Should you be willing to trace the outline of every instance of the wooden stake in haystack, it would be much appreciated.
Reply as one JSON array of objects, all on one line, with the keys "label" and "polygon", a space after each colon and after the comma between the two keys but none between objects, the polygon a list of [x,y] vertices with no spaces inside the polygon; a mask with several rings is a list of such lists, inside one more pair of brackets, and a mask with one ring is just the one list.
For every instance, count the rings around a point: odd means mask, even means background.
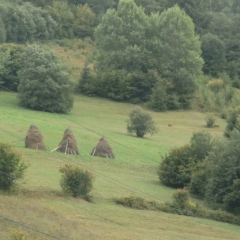
[{"label": "wooden stake in haystack", "polygon": [[103,136],[99,141],[95,148],[92,151],[90,155],[93,156],[97,156],[107,158],[115,158],[114,153],[113,154],[112,149],[107,141]]},{"label": "wooden stake in haystack", "polygon": [[41,133],[38,128],[34,125],[31,125],[25,138],[25,148],[30,148],[34,149],[45,150],[45,146],[43,142],[43,137]]},{"label": "wooden stake in haystack", "polygon": [[77,142],[71,130],[69,128],[65,130],[63,138],[59,145],[59,147],[57,149],[58,151],[63,152],[66,154],[70,154],[79,155],[78,147],[77,146]]}]

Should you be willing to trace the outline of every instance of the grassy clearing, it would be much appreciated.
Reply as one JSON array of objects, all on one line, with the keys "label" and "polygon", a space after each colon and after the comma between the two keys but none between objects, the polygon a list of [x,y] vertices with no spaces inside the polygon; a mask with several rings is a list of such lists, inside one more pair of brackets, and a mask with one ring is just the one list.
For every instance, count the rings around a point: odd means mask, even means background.
[{"label": "grassy clearing", "polygon": [[89,58],[91,55],[93,51],[93,46],[92,42],[90,38],[87,38],[83,40],[82,39],[78,39],[68,40],[70,39],[59,40],[58,43],[51,46],[55,51],[56,55],[65,63],[68,68],[70,72],[72,81],[76,84],[77,84],[81,73],[86,63],[89,62]]},{"label": "grassy clearing", "polygon": [[[24,160],[30,164],[26,177],[26,182],[17,193],[10,195],[0,194],[0,214],[63,239],[167,239],[171,240],[178,239],[202,239],[206,240],[217,239],[239,239],[240,228],[236,226],[203,219],[198,219],[150,211],[141,211],[122,207],[114,204],[110,198],[134,195],[163,202],[171,199],[173,189],[167,188],[160,184],[156,173],[160,160],[160,156],[166,154],[170,148],[188,143],[193,132],[205,130],[205,114],[189,111],[185,111],[162,113],[151,113],[159,129],[159,134],[152,136],[147,136],[144,140],[126,134],[126,120],[134,105],[114,102],[97,98],[90,98],[76,95],[74,108],[69,115],[59,115],[28,110],[17,106],[17,99],[15,94],[0,92],[0,127],[11,132],[0,131],[1,141],[14,145],[21,153]],[[65,164],[70,162],[79,166],[83,166],[93,172],[95,176],[93,195],[94,203],[88,203],[78,199],[72,199],[62,196],[59,184],[60,175],[59,168]],[[81,155],[76,157],[48,151],[37,151],[24,148],[24,138],[31,123],[37,125],[44,137],[45,144],[51,149],[57,147],[63,135],[64,130],[68,127],[72,128],[80,149]],[[107,136],[117,159],[92,158],[88,155],[96,144],[101,136]],[[0,238],[6,238],[16,226],[0,218]],[[222,119],[217,119],[218,128],[208,129],[215,137],[221,136],[226,124]],[[40,239],[41,235],[25,229],[32,239]],[[43,235],[42,239],[47,239]]]}]

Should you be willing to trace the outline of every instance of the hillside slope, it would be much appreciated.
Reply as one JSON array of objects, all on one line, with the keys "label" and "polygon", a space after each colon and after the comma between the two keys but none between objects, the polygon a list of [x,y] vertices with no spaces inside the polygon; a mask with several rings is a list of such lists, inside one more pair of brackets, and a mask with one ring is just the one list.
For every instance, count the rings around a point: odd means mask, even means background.
[{"label": "hillside slope", "polygon": [[[0,193],[0,238],[6,239],[19,228],[32,239],[52,239],[54,235],[58,239],[147,239],[167,239],[171,240],[180,239],[199,240],[238,239],[240,231],[238,226],[231,225],[208,220],[173,215],[160,212],[134,210],[115,205],[112,201],[113,197],[128,196],[133,195],[162,202],[170,200],[173,190],[160,185],[156,171],[161,158],[170,148],[188,143],[193,132],[205,130],[205,114],[190,111],[159,113],[150,112],[159,129],[159,134],[141,139],[126,134],[126,120],[133,106],[129,104],[117,103],[102,99],[76,96],[74,109],[67,115],[60,115],[33,111],[22,108],[17,105],[17,99],[15,94],[0,92],[0,130],[1,142],[10,143],[22,154],[22,159],[29,164],[25,182],[13,194]],[[92,204],[79,199],[66,198],[62,195],[59,183],[60,176],[59,168],[67,163],[71,163],[86,168],[92,172],[95,177]],[[50,151],[57,147],[63,135],[64,130],[69,127],[72,129],[78,143],[81,155],[76,157]],[[44,137],[44,141],[48,148],[47,151],[30,150],[24,148],[24,138],[31,123],[37,125]],[[89,154],[102,135],[107,137],[117,159],[107,159],[90,157]],[[223,120],[217,118],[217,124],[221,127],[211,129],[210,132],[215,136],[221,136],[226,124]],[[41,233],[19,225],[19,223],[41,231]]]}]

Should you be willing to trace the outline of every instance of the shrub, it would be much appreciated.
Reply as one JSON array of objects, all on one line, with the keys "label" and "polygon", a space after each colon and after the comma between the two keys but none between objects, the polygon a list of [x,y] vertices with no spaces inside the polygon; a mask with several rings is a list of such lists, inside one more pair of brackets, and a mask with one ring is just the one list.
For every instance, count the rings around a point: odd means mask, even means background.
[{"label": "shrub", "polygon": [[217,93],[224,87],[224,83],[222,79],[213,79],[209,81],[207,85],[208,88],[214,92]]},{"label": "shrub", "polygon": [[173,194],[174,202],[178,204],[179,206],[183,208],[186,207],[189,201],[189,192],[185,189],[180,189],[176,190]]},{"label": "shrub", "polygon": [[89,172],[86,170],[81,169],[81,168],[70,165],[65,165],[64,167],[60,168],[60,172],[62,173],[62,177],[60,181],[60,185],[62,188],[64,193],[73,197],[83,197],[84,199],[89,200],[89,193],[92,189],[93,185],[92,183],[93,179],[93,175]]},{"label": "shrub", "polygon": [[193,133],[193,134],[190,141],[190,146],[191,150],[190,150],[193,157],[198,161],[203,161],[212,149],[213,147],[213,143],[214,143],[213,139],[209,133],[204,131],[199,132]]},{"label": "shrub", "polygon": [[177,148],[172,149],[169,154],[162,158],[162,161],[159,168],[158,173],[160,181],[165,185],[172,187],[179,188],[185,187],[186,185],[190,183],[191,179],[191,173],[194,166],[195,161],[191,154],[191,149],[189,145],[185,145],[185,146]]},{"label": "shrub", "polygon": [[208,115],[206,118],[206,127],[211,128],[214,126],[215,122],[215,117],[212,115]]},{"label": "shrub", "polygon": [[127,121],[127,129],[129,133],[136,133],[137,137],[144,137],[144,135],[148,133],[153,134],[157,132],[157,129],[154,123],[150,114],[143,112],[143,110],[139,107],[137,107],[133,109],[129,115],[129,119]]},{"label": "shrub", "polygon": [[147,202],[142,198],[134,196],[131,196],[122,198],[115,199],[115,201],[116,203],[124,206],[137,209],[141,210],[144,209],[148,209],[147,204]]},{"label": "shrub", "polygon": [[15,187],[16,182],[24,177],[25,170],[27,169],[27,165],[23,162],[21,160],[20,156],[14,152],[12,148],[8,145],[6,144],[0,143],[0,189],[5,190],[5,191],[10,190],[14,185]]}]

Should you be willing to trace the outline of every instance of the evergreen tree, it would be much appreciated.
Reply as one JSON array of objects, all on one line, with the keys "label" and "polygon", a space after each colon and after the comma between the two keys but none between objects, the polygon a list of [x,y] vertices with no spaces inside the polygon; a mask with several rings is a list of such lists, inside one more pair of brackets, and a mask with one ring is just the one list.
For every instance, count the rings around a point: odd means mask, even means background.
[{"label": "evergreen tree", "polygon": [[53,53],[47,49],[43,49],[36,45],[31,45],[27,47],[25,52],[22,56],[22,67],[19,73],[20,83],[18,88],[19,92],[19,96],[20,104],[24,106],[35,110],[46,111],[61,113],[66,113],[70,111],[73,105],[72,87],[69,79],[69,75],[65,68],[63,64],[59,63]]}]

